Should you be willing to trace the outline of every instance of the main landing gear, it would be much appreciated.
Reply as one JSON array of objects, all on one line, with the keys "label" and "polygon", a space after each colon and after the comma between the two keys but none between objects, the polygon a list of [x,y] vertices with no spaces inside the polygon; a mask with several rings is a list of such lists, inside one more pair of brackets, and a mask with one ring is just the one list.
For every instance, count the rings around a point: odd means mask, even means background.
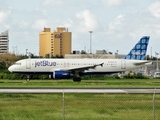
[{"label": "main landing gear", "polygon": [[81,80],[80,76],[78,71],[73,71],[72,75],[73,73],[73,81],[76,82],[80,82]]},{"label": "main landing gear", "polygon": [[81,80],[81,78],[79,77],[74,76],[73,79],[74,82],[80,82]]}]

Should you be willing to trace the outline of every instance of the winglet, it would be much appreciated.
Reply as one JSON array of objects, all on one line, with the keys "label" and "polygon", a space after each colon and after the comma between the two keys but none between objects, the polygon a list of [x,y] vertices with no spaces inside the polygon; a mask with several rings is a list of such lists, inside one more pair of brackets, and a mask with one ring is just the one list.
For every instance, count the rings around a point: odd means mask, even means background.
[{"label": "winglet", "polygon": [[149,44],[149,38],[151,37],[147,36],[145,36],[140,39],[140,40],[134,47],[123,59],[129,59],[140,60],[144,60],[147,50],[148,42]]}]

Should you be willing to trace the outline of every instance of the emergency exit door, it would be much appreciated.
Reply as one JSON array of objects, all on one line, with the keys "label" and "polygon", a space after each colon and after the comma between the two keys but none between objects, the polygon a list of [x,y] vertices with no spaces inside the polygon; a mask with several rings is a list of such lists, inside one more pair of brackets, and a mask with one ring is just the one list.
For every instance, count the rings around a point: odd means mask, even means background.
[{"label": "emergency exit door", "polygon": [[123,60],[121,62],[121,69],[126,69],[126,62],[127,61]]},{"label": "emergency exit door", "polygon": [[26,62],[26,69],[31,69],[31,62],[32,61],[28,60]]}]

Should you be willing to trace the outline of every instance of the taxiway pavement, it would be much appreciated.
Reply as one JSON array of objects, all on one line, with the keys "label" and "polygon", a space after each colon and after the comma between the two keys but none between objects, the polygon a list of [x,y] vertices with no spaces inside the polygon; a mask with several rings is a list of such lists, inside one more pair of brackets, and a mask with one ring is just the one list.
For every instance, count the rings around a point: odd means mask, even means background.
[{"label": "taxiway pavement", "polygon": [[44,88],[24,88],[26,89],[22,88],[0,88],[0,93],[4,93],[8,94],[12,93],[25,94],[31,93],[32,95],[32,93],[37,94],[35,93],[39,94],[43,94],[56,93],[97,93],[101,94],[99,93],[117,94],[151,94],[156,93],[156,94],[160,93],[160,89],[103,89],[105,88],[101,89],[90,89],[86,88],[88,89],[82,88],[83,89],[79,88],[56,88],[58,89],[54,88],[55,89],[48,88],[50,89]]}]

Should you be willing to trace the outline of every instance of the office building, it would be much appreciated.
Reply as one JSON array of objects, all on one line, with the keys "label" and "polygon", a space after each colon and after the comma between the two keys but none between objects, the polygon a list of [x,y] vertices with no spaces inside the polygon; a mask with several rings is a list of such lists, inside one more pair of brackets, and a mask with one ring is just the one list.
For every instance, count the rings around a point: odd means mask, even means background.
[{"label": "office building", "polygon": [[9,51],[9,35],[8,30],[6,31],[1,33],[0,36],[0,54],[4,53],[8,53]]},{"label": "office building", "polygon": [[65,54],[70,54],[71,52],[71,47],[72,37],[72,33],[67,31],[69,30],[68,29],[64,27],[59,27],[53,32],[51,32],[50,28],[44,28],[44,30],[43,31],[39,33],[39,55],[43,57],[44,57],[48,54],[53,56],[60,55],[65,56]]}]

